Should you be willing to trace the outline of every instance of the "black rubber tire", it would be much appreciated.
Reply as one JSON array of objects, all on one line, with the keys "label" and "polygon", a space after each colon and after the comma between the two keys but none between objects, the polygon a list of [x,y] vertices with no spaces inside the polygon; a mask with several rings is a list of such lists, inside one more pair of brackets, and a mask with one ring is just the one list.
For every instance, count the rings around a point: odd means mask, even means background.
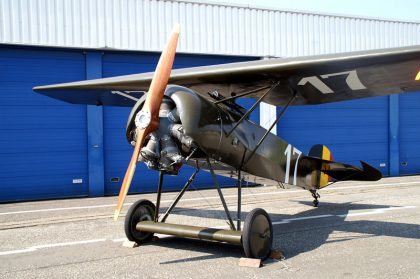
[{"label": "black rubber tire", "polygon": [[270,254],[272,246],[273,238],[273,231],[271,219],[265,210],[260,208],[256,208],[251,211],[246,217],[243,230],[242,237],[242,244],[246,257],[250,258],[254,258],[263,260],[267,259]]},{"label": "black rubber tire", "polygon": [[153,221],[154,215],[156,209],[154,204],[151,201],[143,199],[136,202],[130,207],[127,213],[124,224],[125,233],[127,238],[131,241],[133,241],[139,244],[143,244],[152,240],[153,236],[153,233],[147,232],[142,232],[137,230],[136,227],[137,223],[141,221]]}]

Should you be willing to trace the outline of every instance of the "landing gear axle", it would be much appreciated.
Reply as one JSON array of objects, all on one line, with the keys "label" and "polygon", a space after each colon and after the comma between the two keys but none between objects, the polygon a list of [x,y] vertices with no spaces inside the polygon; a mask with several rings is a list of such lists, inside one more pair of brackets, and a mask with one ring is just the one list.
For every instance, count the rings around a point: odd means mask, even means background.
[{"label": "landing gear axle", "polygon": [[181,237],[224,242],[242,246],[245,253],[246,257],[264,260],[269,256],[272,247],[273,235],[272,223],[266,211],[259,208],[252,210],[245,219],[243,231],[218,229],[203,227],[164,223],[154,221],[155,207],[151,201],[147,200],[139,200],[131,206],[126,216],[125,223],[125,232],[128,239],[142,245],[152,240],[154,233],[166,234]]}]

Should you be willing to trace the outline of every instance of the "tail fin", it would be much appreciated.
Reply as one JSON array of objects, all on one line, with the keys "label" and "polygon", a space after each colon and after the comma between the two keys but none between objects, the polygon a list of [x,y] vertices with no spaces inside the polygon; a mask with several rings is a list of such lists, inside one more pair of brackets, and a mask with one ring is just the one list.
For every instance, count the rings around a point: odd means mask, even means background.
[{"label": "tail fin", "polygon": [[350,180],[369,181],[376,181],[382,178],[382,173],[378,170],[365,162],[361,161],[361,167],[358,167],[351,165],[338,162],[333,162],[331,153],[326,146],[318,144],[312,147],[308,155],[301,159],[301,163],[310,167],[312,170],[311,178],[312,182],[312,186],[318,189],[322,188],[328,185],[329,182]]},{"label": "tail fin", "polygon": [[[333,161],[333,158],[331,153],[329,149],[324,145],[320,144],[315,144],[310,150],[308,154],[309,157],[319,158],[325,160],[329,161]],[[316,185],[319,187],[317,188],[322,188],[328,185],[328,183],[334,181],[332,177],[328,175],[324,172],[320,170],[317,170],[312,173],[312,185]],[[329,168],[328,164],[323,167],[326,168],[327,171]]]}]

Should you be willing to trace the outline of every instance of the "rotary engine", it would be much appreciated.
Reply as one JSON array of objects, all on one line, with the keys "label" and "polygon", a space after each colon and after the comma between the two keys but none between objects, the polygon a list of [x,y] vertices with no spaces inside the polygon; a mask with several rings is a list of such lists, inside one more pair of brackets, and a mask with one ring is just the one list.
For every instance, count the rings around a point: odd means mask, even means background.
[{"label": "rotary engine", "polygon": [[[174,102],[170,98],[165,96],[161,104],[159,114],[160,123],[158,129],[150,134],[146,139],[140,153],[139,160],[145,163],[149,169],[165,171],[165,173],[174,175],[178,174],[180,168],[186,161],[186,157],[192,153],[197,148],[193,141],[193,139],[185,134],[180,118],[179,114]],[[142,117],[141,112],[137,112],[135,119],[135,125],[137,127],[141,126]],[[135,126],[131,132],[135,139],[137,138]],[[130,144],[135,145],[133,141]]]}]

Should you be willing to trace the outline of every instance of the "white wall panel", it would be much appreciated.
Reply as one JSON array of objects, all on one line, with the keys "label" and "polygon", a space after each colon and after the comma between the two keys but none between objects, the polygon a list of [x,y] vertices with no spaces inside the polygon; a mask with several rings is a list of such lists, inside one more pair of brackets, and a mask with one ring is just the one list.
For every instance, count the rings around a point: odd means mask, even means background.
[{"label": "white wall panel", "polygon": [[93,48],[111,48],[133,50],[160,51],[174,22],[181,22],[182,32],[179,47],[180,52],[265,56],[293,56],[340,52],[420,44],[420,22],[409,22],[331,15],[327,15],[264,9],[241,6],[232,6],[203,2],[148,0],[0,0],[0,43]]}]

